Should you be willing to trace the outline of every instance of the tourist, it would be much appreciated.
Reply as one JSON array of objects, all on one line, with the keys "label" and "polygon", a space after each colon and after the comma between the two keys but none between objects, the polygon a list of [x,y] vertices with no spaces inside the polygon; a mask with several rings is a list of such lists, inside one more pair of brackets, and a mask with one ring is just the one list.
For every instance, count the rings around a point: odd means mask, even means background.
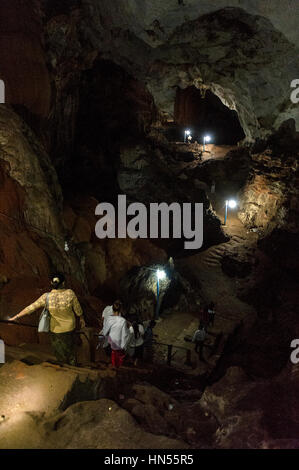
[{"label": "tourist", "polygon": [[121,316],[122,309],[122,305],[119,301],[113,303],[113,315],[109,315],[105,320],[102,334],[106,337],[111,348],[111,360],[112,366],[117,368],[122,366],[125,356],[125,350],[130,339],[130,335],[129,330],[126,319]]},{"label": "tourist", "polygon": [[10,321],[15,321],[26,315],[31,314],[41,308],[47,307],[50,315],[50,337],[52,346],[56,357],[59,362],[72,365],[76,365],[75,349],[74,334],[76,326],[76,321],[75,316],[78,316],[80,320],[80,329],[85,327],[82,309],[78,300],[74,292],[70,289],[65,289],[65,278],[63,274],[57,272],[51,280],[52,289],[50,293],[45,293],[37,300],[32,304],[24,309],[18,314],[11,318]]},{"label": "tourist", "polygon": [[128,345],[128,353],[130,357],[134,357],[134,364],[137,365],[139,359],[143,359],[144,337],[144,333],[145,333],[143,325],[137,321],[133,321],[129,329],[130,333],[130,339]]},{"label": "tourist", "polygon": [[[114,314],[114,311],[119,311],[121,316],[121,314],[123,309],[122,304],[120,300],[116,300],[112,305],[109,305],[103,310],[102,315],[102,329],[103,327],[104,329],[104,324],[106,319]],[[99,335],[100,342],[99,347],[102,347],[105,351],[106,355],[110,357],[111,355],[111,348],[108,342],[108,338],[103,336],[103,329],[102,330]]]},{"label": "tourist", "polygon": [[151,362],[152,362],[153,358],[153,346],[154,336],[153,330],[157,323],[153,320],[151,320],[145,328],[144,337],[144,357],[146,361]]},{"label": "tourist", "polygon": [[206,330],[204,325],[202,324],[204,323],[200,323],[198,330],[195,331],[192,341],[193,342],[195,343],[195,352],[198,353],[199,353],[199,359],[204,361],[203,352],[204,343],[206,336]]}]

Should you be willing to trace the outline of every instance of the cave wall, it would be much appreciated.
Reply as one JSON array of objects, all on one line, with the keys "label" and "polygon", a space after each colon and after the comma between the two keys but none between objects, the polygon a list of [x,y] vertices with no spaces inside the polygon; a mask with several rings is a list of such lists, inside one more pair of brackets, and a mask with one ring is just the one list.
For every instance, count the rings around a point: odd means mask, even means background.
[{"label": "cave wall", "polygon": [[226,7],[234,8],[238,7],[243,9],[248,13],[252,15],[260,15],[270,20],[276,28],[280,31],[291,41],[295,44],[298,44],[298,33],[296,21],[296,14],[298,11],[298,4],[296,0],[288,0],[285,8],[281,8],[281,0],[271,0],[271,2],[264,0],[212,0],[208,2],[200,3],[196,0],[165,0],[161,2],[158,0],[145,0],[141,8],[138,0],[129,0],[126,2],[119,0],[115,2],[113,12],[111,12],[111,3],[107,0],[102,0],[98,8],[106,22],[115,27],[127,27],[133,30],[136,35],[151,45],[156,46],[164,42],[174,29],[186,21],[196,19],[198,16],[207,14]]},{"label": "cave wall", "polygon": [[[135,27],[130,28],[131,14],[127,15],[120,4],[112,14],[107,3],[95,6],[90,2],[89,7],[93,14],[91,21],[92,29],[84,25],[84,30],[90,44],[101,48],[102,56],[109,58],[113,55],[115,61],[133,75],[147,83],[147,87],[153,96],[158,109],[167,116],[173,116],[176,87],[185,88],[193,85],[200,88],[208,88],[222,100],[229,108],[237,111],[240,121],[248,140],[252,141],[258,136],[263,137],[279,126],[286,116],[293,117],[298,121],[298,109],[290,101],[290,84],[296,75],[296,47],[263,16],[253,16],[238,8],[228,8],[209,13],[196,19],[184,18],[185,24],[172,27],[156,45],[145,42],[141,29],[137,35]],[[107,27],[107,22],[114,21],[113,17],[117,18],[121,10],[128,23],[123,21],[112,29]],[[158,17],[155,21],[156,29],[163,29]],[[151,12],[164,15],[159,8]],[[279,45],[274,52],[273,43]],[[88,14],[87,9],[82,12],[83,16]],[[135,4],[135,12],[138,18],[138,10]],[[284,69],[283,78],[279,72]],[[102,7],[105,14],[101,12]]]},{"label": "cave wall", "polygon": [[45,55],[42,16],[38,1],[2,0],[0,6],[0,78],[5,82],[6,88],[6,102],[18,106],[19,109],[26,108],[33,116],[41,118],[46,118],[49,114],[51,103],[51,83]]},{"label": "cave wall", "polygon": [[[124,240],[121,244],[117,240],[101,241],[95,239],[94,229],[96,221],[94,214],[95,208],[99,201],[92,196],[93,192],[86,181],[87,194],[71,194],[75,198],[66,199],[68,192],[64,184],[63,173],[70,163],[70,156],[74,147],[77,116],[80,98],[81,72],[90,66],[90,59],[84,55],[84,51],[72,43],[77,32],[76,25],[79,19],[75,9],[71,18],[62,15],[65,11],[58,11],[61,15],[48,24],[42,36],[42,13],[39,8],[43,2],[2,2],[1,7],[1,41],[7,41],[1,49],[1,77],[6,83],[6,104],[0,106],[1,215],[0,228],[1,232],[0,249],[1,256],[0,287],[1,317],[6,318],[19,311],[49,288],[49,275],[56,270],[65,272],[69,286],[75,289],[84,307],[87,318],[99,314],[104,302],[110,302],[118,295],[118,282],[125,272],[133,266],[149,263],[153,260],[165,261],[165,252],[147,241]],[[65,40],[65,48],[55,48],[55,39],[48,50],[47,37],[50,30],[58,40]],[[71,55],[78,50],[78,63],[82,60],[80,70]],[[133,78],[128,89],[129,96],[136,88]],[[148,100],[141,89],[139,102]],[[64,249],[66,239],[71,247],[67,253]],[[97,181],[104,177],[99,166]],[[36,322],[36,317],[23,321]]]}]

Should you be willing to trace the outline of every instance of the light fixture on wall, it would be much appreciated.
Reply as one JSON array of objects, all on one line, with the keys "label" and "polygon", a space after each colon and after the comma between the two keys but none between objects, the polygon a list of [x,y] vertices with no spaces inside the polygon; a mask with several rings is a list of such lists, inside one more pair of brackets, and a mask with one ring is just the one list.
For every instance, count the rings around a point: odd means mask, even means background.
[{"label": "light fixture on wall", "polygon": [[166,275],[165,271],[159,269],[156,271],[157,283],[157,301],[156,306],[155,319],[158,319],[159,317],[159,310],[160,306],[159,303],[160,285],[160,280],[161,280],[165,279]]},{"label": "light fixture on wall", "polygon": [[228,208],[233,209],[235,209],[237,206],[237,201],[232,199],[228,200],[226,200],[225,205],[225,213],[224,224],[225,226],[227,221],[228,215]]}]

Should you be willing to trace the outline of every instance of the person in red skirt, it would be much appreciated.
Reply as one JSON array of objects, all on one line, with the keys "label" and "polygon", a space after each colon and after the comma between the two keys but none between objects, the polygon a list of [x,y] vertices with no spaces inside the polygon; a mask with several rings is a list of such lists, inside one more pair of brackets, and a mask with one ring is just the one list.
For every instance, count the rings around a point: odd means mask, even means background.
[{"label": "person in red skirt", "polygon": [[109,343],[111,347],[111,362],[113,367],[118,368],[122,365],[125,357],[125,350],[127,345],[130,338],[130,333],[127,325],[127,321],[121,315],[122,309],[122,305],[120,301],[115,301],[113,305],[113,315],[109,316],[105,321],[103,330],[102,334],[107,338]]}]

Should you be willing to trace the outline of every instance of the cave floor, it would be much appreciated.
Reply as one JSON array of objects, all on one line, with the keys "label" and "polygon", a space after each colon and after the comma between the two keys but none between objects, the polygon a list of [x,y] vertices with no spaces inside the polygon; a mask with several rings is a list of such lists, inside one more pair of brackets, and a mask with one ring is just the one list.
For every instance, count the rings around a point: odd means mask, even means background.
[{"label": "cave floor", "polygon": [[[105,367],[94,369],[82,367],[61,366],[47,362],[38,362],[49,355],[46,351],[42,352],[42,348],[30,345],[17,348],[7,347],[7,362],[0,366],[0,449],[57,449],[68,448],[135,449],[184,448],[188,447],[185,442],[144,431],[143,429],[127,410],[130,405],[125,403],[129,398],[126,386],[147,377],[148,371],[125,368],[118,372]],[[163,393],[147,385],[148,393],[156,393],[165,399]],[[24,362],[30,358],[37,363],[28,364]]]},{"label": "cave floor", "polygon": [[197,143],[188,144],[181,142],[176,142],[173,144],[180,152],[192,152],[195,157],[194,161],[199,160],[200,155],[202,152],[202,162],[212,159],[221,159],[225,157],[229,152],[238,148],[238,146],[234,145],[222,145],[206,144],[204,153],[202,144],[195,144]]}]

